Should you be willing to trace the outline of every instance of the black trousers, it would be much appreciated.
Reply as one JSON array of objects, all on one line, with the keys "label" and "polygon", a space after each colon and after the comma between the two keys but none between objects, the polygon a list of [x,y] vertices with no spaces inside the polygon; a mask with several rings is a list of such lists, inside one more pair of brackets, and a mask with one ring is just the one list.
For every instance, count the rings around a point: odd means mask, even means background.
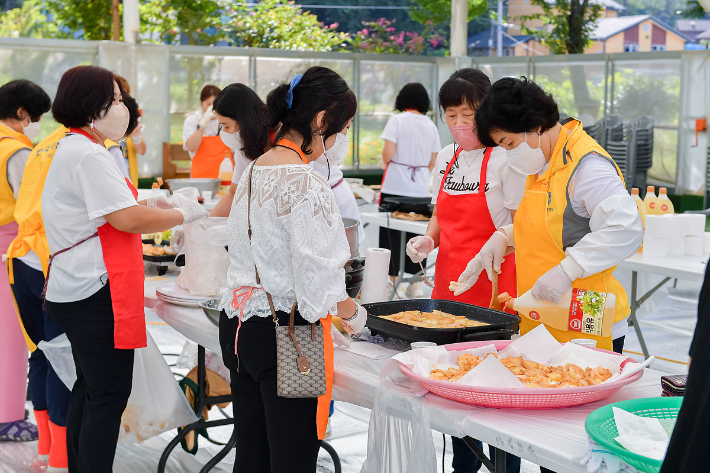
[{"label": "black trousers", "polygon": [[[49,341],[64,333],[47,311],[42,309],[43,303],[42,293],[45,279],[42,271],[34,269],[17,259],[13,259],[14,282],[11,286],[25,330],[33,343],[37,344],[41,341]],[[30,399],[35,410],[47,410],[51,422],[59,426],[66,426],[66,420],[70,397],[70,391],[58,377],[41,349],[37,349],[30,355],[29,362],[28,386]]]},{"label": "black trousers", "polygon": [[[321,443],[317,436],[316,418],[317,410],[317,398],[301,399],[278,397],[276,389],[276,350],[275,325],[271,317],[252,317],[243,323],[239,332],[238,357],[234,354],[235,337],[239,321],[237,317],[229,319],[223,310],[220,318],[219,333],[223,356],[226,366],[230,369],[235,425],[237,440],[234,473],[315,473],[318,453]],[[277,312],[281,326],[288,324],[289,313]],[[306,324],[298,315],[295,320],[297,325]]]},{"label": "black trousers", "polygon": [[47,301],[47,309],[67,335],[72,347],[78,378],[73,388],[67,418],[67,436],[68,464],[70,473],[112,473],[114,457],[119,434],[121,416],[126,407],[132,386],[134,350],[114,349],[114,323],[110,288],[108,284],[85,300],[67,303],[55,303]]},{"label": "black trousers", "polygon": [[[388,228],[380,227],[379,234],[379,247],[390,249],[391,253],[389,271],[389,276],[398,276],[400,264],[401,238],[401,232],[397,230],[392,230]],[[421,270],[419,264],[412,262],[410,258],[405,256],[404,272],[410,274],[415,274]],[[408,241],[418,235],[413,233],[406,232],[405,241]],[[395,195],[383,193],[380,200],[384,201],[389,197],[399,197]],[[421,264],[426,268],[426,258]]]}]

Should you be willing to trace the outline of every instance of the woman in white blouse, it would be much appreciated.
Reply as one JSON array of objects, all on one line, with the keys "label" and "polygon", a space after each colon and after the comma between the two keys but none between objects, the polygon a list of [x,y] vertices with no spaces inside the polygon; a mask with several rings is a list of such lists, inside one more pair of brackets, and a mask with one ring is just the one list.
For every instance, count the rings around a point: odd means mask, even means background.
[{"label": "woman in white blouse", "polygon": [[[229,289],[221,304],[220,341],[225,362],[230,369],[237,445],[234,472],[314,473],[320,444],[325,435],[332,385],[333,347],[330,335],[331,315],[338,315],[349,332],[356,333],[364,327],[367,313],[346,294],[344,266],[351,255],[333,190],[322,176],[308,165],[332,146],[338,133],[345,133],[356,111],[357,103],[355,96],[341,77],[328,68],[313,67],[272,91],[267,97],[268,127],[274,129],[281,123],[274,147],[251,164],[242,175],[230,214],[227,232],[231,265],[227,281]],[[277,380],[275,327],[268,294],[271,298],[280,325],[288,324],[291,308],[297,303],[296,325],[319,322],[323,327],[327,393],[319,398],[286,398],[277,396]]]}]

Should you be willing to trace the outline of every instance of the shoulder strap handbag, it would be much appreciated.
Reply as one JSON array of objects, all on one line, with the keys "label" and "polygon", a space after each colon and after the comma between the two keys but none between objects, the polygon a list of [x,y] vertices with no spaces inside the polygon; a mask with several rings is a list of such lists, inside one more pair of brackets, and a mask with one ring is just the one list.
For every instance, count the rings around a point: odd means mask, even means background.
[{"label": "shoulder strap handbag", "polygon": [[[326,394],[325,359],[323,341],[323,325],[313,323],[301,326],[295,326],[295,315],[297,307],[297,302],[292,306],[288,326],[284,327],[280,326],[278,321],[271,294],[265,290],[275,325],[277,350],[277,396],[291,398],[314,398]],[[256,160],[249,170],[248,199],[248,234],[251,245],[252,237],[252,230],[250,218],[250,211],[252,196],[252,176]],[[255,262],[256,282],[260,285],[260,278]]]}]

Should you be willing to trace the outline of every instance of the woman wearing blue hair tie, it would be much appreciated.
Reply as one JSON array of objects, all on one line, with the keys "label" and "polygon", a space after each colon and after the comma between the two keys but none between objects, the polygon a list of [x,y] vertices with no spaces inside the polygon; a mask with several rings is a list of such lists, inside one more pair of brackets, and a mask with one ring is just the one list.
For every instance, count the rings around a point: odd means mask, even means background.
[{"label": "woman wearing blue hair tie", "polygon": [[[273,147],[246,168],[238,185],[227,227],[230,262],[227,283],[229,289],[221,304],[220,339],[224,361],[230,370],[237,444],[234,472],[267,473],[315,473],[319,447],[327,425],[333,378],[333,345],[330,333],[331,316],[340,316],[348,332],[358,333],[364,326],[368,314],[346,294],[344,267],[351,256],[335,196],[326,178],[308,165],[333,149],[338,134],[346,134],[358,106],[355,96],[341,77],[331,69],[314,67],[277,87],[267,97],[267,128],[278,129]],[[277,357],[275,321],[281,326],[288,325],[293,308],[295,312],[295,325],[319,323],[322,327],[326,393],[319,397],[296,398],[279,396],[277,392]],[[307,354],[312,367],[317,355]]]}]

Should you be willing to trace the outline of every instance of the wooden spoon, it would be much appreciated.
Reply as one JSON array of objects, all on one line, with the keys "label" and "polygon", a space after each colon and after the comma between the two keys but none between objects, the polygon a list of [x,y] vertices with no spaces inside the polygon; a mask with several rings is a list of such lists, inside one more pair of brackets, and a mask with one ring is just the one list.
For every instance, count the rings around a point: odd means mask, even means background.
[{"label": "wooden spoon", "polygon": [[498,296],[498,274],[493,270],[492,283],[492,298],[489,307],[494,310],[501,311],[501,305]]}]

